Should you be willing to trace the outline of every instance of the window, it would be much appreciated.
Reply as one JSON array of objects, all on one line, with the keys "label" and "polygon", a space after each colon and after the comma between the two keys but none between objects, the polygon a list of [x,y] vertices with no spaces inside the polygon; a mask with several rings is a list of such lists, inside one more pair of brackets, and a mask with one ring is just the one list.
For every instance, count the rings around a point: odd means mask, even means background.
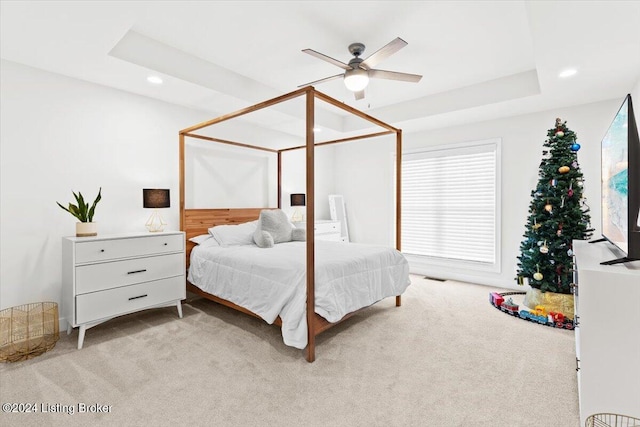
[{"label": "window", "polygon": [[499,269],[500,155],[500,139],[426,148],[420,151],[404,154],[402,162],[402,250],[404,254],[430,258],[441,264],[451,263],[459,266],[460,262],[469,263],[469,267],[493,270]]}]

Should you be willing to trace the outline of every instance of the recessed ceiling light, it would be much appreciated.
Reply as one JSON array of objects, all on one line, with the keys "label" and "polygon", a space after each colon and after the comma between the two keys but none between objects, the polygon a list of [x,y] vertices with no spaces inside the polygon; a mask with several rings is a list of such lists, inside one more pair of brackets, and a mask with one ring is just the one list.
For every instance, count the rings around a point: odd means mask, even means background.
[{"label": "recessed ceiling light", "polygon": [[151,75],[153,76],[151,76],[147,77],[147,81],[154,84],[162,84],[163,82],[163,81],[160,77]]},{"label": "recessed ceiling light", "polygon": [[577,72],[578,71],[574,68],[568,68],[570,69],[566,69],[559,73],[559,77],[561,78],[565,78],[570,77],[576,74]]}]

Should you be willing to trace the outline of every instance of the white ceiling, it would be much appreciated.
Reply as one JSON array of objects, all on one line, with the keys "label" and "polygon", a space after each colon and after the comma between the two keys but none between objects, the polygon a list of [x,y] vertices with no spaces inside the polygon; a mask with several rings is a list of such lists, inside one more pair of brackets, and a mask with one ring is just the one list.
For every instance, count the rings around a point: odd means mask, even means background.
[{"label": "white ceiling", "polygon": [[[351,57],[346,47],[355,41],[366,44],[365,58],[398,36],[409,44],[375,68],[424,75],[419,84],[375,79],[370,82],[364,100],[356,101],[340,79],[317,85],[316,89],[404,130],[430,129],[617,98],[622,99],[640,79],[640,1],[233,1],[42,1],[1,1],[0,51],[1,58],[204,111],[215,117],[294,90],[302,84],[340,73],[340,69],[300,51],[308,47],[346,63]],[[284,109],[255,118],[254,125],[285,133],[296,126],[298,113]],[[364,127],[361,123],[334,110],[323,112],[318,119],[325,127],[348,132]],[[558,73],[571,66],[579,71],[570,79],[559,79]],[[152,73],[164,78],[164,85],[152,85],[145,80]]]}]

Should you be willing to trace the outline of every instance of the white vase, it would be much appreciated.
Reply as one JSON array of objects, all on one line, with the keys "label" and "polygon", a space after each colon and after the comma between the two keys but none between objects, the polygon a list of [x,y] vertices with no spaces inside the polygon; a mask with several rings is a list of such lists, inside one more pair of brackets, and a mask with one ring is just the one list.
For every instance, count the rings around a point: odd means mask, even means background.
[{"label": "white vase", "polygon": [[97,236],[97,223],[93,222],[76,222],[76,237],[84,237]]}]

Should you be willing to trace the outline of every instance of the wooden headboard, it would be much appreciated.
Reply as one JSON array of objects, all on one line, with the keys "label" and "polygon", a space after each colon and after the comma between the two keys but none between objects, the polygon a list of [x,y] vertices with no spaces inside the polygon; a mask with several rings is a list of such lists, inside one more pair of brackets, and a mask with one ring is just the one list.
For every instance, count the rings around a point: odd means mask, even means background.
[{"label": "wooden headboard", "polygon": [[221,225],[238,224],[258,219],[261,211],[268,208],[231,208],[227,209],[184,209],[184,229],[186,236],[186,265],[189,266],[190,256],[191,251],[196,244],[187,240],[193,237],[208,233],[208,229],[217,225]]}]

